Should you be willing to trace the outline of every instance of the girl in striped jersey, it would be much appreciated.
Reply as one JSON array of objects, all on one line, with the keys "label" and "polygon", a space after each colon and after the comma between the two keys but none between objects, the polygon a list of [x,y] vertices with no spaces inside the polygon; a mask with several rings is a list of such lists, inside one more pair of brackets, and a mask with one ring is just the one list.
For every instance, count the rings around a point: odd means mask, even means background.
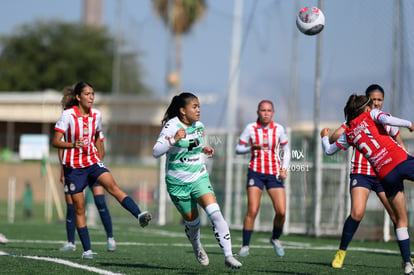
[{"label": "girl in striped jersey", "polygon": [[[111,215],[105,201],[104,188],[99,183],[95,183],[90,185],[94,198],[94,200],[107,235],[107,251],[116,251],[116,243],[113,235]],[[75,212],[72,199],[68,189],[65,185],[65,179],[63,165],[61,167],[61,182],[64,187],[66,206],[66,229],[67,241],[61,249],[60,247],[60,251],[76,251],[75,238],[76,229],[75,220]],[[74,97],[73,87],[65,87],[63,93],[63,97],[61,101],[64,110],[73,107]],[[102,159],[104,156],[104,137],[103,132],[100,132],[100,138],[102,142],[95,144],[103,147],[98,150]],[[58,149],[58,156],[61,164],[64,151],[64,149]]]},{"label": "girl in striped jersey", "polygon": [[354,147],[367,158],[375,172],[377,178],[384,190],[386,196],[395,214],[396,220],[395,232],[403,262],[405,274],[414,274],[413,267],[411,261],[410,240],[408,230],[408,220],[405,202],[404,187],[403,179],[414,181],[414,160],[413,156],[409,154],[390,137],[383,126],[388,125],[407,128],[412,132],[414,129],[414,124],[409,121],[393,117],[377,109],[372,108],[372,99],[366,96],[358,96],[354,94],[350,96],[344,110],[347,128],[334,144],[329,144],[329,134],[330,130],[326,128],[321,131],[322,143],[324,151],[327,155],[331,155],[342,149],[345,150],[350,146]]},{"label": "girl in striped jersey", "polygon": [[[250,239],[253,232],[255,219],[259,210],[261,196],[265,186],[272,201],[275,212],[272,235],[270,241],[274,248],[277,255],[282,257],[285,253],[279,239],[282,233],[283,227],[285,221],[286,205],[286,196],[283,181],[287,176],[287,170],[290,160],[290,151],[287,138],[283,126],[273,121],[274,109],[273,102],[266,100],[262,100],[258,105],[257,113],[258,117],[257,121],[248,124],[240,136],[238,144],[236,148],[236,153],[240,154],[251,153],[251,157],[247,177],[247,185],[248,208],[244,219],[243,234],[243,245],[241,249],[238,253],[239,256],[248,256]],[[279,148],[283,151],[283,163],[279,157],[280,153]]]},{"label": "girl in striped jersey", "polygon": [[142,212],[133,200],[117,185],[108,169],[105,166],[102,160],[103,152],[99,152],[103,146],[100,146],[101,140],[99,136],[102,130],[102,120],[101,113],[96,109],[92,108],[94,97],[94,89],[88,82],[80,82],[75,85],[73,95],[72,107],[65,109],[55,126],[55,134],[52,142],[54,147],[64,150],[62,158],[65,180],[65,185],[71,196],[75,212],[76,226],[83,248],[82,258],[87,259],[93,259],[93,254],[85,217],[85,203],[83,191],[86,186],[98,182],[127,209],[130,213],[136,217],[142,227],[146,226],[151,219],[151,215],[147,212]]},{"label": "girl in striped jersey", "polygon": [[[346,251],[364,215],[369,195],[371,190],[375,191],[377,195],[387,211],[395,227],[396,220],[394,212],[385,195],[384,189],[377,179],[374,171],[366,158],[358,150],[354,149],[351,161],[350,178],[351,208],[350,214],[346,219],[343,228],[340,245],[331,264],[335,268],[341,268],[343,264],[346,255]],[[373,100],[373,108],[382,110],[384,98],[384,91],[382,87],[376,84],[372,84],[366,89],[365,94]],[[385,124],[386,131],[401,147],[405,148],[404,144],[400,136],[398,127],[393,127]],[[330,137],[330,143],[334,143],[345,130],[347,126],[344,122]]]},{"label": "girl in striped jersey", "polygon": [[163,128],[153,148],[153,156],[157,158],[166,154],[166,178],[167,190],[172,201],[183,217],[186,235],[191,243],[197,260],[201,265],[209,265],[209,259],[200,241],[200,221],[197,203],[203,208],[213,225],[213,230],[225,257],[225,266],[238,270],[243,265],[233,257],[229,227],[222,214],[209,179],[209,174],[205,166],[204,156],[210,157],[214,156],[214,148],[207,146],[203,146],[204,125],[199,121],[200,109],[198,98],[193,93],[183,93],[174,96],[166,112],[162,121]]}]

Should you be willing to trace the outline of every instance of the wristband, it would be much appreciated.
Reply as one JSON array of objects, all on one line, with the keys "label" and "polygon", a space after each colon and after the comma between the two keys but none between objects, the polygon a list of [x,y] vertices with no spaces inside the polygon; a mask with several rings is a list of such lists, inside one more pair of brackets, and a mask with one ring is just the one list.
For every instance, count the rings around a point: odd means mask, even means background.
[{"label": "wristband", "polygon": [[175,137],[170,137],[169,136],[168,141],[171,147],[172,146],[176,143],[176,142],[174,138]]}]

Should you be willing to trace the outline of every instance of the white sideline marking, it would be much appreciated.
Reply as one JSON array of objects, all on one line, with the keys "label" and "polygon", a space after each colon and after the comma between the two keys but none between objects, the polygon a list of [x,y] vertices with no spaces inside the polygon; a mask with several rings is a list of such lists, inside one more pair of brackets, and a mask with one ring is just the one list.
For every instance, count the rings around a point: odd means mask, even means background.
[{"label": "white sideline marking", "polygon": [[[298,249],[321,250],[331,250],[336,251],[338,248],[338,246],[327,245],[321,246],[315,246],[308,243],[294,242],[285,241],[281,241],[285,249]],[[182,247],[191,246],[190,242],[182,243],[177,242],[163,243],[153,243],[131,242],[117,242],[117,246],[156,246],[160,247],[173,246]],[[362,251],[393,254],[399,255],[401,253],[396,250],[384,249],[380,249],[360,247],[354,247],[352,246],[347,249],[349,251]],[[59,244],[63,244],[63,241],[39,240],[25,240],[9,239],[9,242],[22,243],[36,243]],[[182,238],[185,233],[172,232],[161,230],[153,230],[152,233],[156,233],[156,235],[161,235],[174,237],[178,237]],[[269,242],[269,239],[258,239],[258,241],[264,243],[263,245],[250,245],[251,248],[269,249],[273,249]],[[106,245],[107,242],[92,242],[92,245]],[[218,244],[203,244],[204,247],[216,247]],[[205,238],[211,237],[211,235],[203,234],[200,237]],[[0,255],[9,255],[1,250]],[[237,249],[237,245],[233,245],[233,249]],[[5,253],[6,254],[1,254],[1,252]]]},{"label": "white sideline marking", "polygon": [[83,269],[89,271],[104,275],[122,275],[122,273],[116,273],[101,269],[94,267],[87,266],[76,263],[66,260],[55,258],[44,257],[36,256],[27,256],[21,255],[23,256],[9,254],[3,251],[0,251],[0,256],[9,256],[25,258],[36,260],[40,260],[45,261],[52,262],[69,266],[75,268]]}]

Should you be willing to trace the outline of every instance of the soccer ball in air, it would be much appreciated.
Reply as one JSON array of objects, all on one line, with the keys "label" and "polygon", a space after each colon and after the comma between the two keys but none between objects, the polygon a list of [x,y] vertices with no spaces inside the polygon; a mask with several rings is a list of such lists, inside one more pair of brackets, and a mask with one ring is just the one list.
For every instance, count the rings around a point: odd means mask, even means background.
[{"label": "soccer ball in air", "polygon": [[323,30],[325,23],[325,17],[323,13],[319,8],[315,7],[303,7],[299,12],[296,19],[296,24],[298,29],[303,33],[307,35],[315,35],[319,33]]}]

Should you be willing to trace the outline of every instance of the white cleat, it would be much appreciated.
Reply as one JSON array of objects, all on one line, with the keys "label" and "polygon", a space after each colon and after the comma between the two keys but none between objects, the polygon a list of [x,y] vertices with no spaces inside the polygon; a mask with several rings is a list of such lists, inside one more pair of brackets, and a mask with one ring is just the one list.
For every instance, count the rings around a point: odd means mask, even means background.
[{"label": "white cleat", "polygon": [[0,232],[0,244],[4,244],[8,243],[8,239],[2,234]]},{"label": "white cleat", "polygon": [[230,268],[233,269],[240,269],[242,265],[239,261],[232,256],[226,256],[225,259],[225,266]]},{"label": "white cleat", "polygon": [[196,258],[201,265],[205,266],[209,265],[209,259],[207,254],[203,248],[202,246],[199,247],[194,250],[194,251]]}]

